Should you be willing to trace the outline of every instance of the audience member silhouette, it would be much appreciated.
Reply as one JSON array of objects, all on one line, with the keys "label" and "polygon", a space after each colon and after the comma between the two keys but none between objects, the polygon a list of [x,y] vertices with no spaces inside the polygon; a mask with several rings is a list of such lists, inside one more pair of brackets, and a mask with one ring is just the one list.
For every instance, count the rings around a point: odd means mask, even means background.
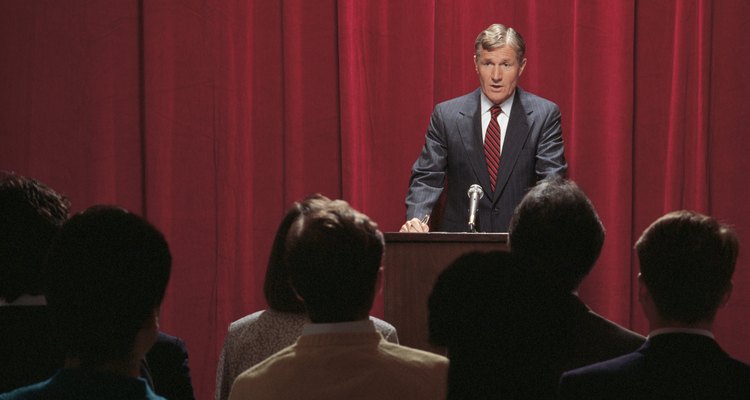
[{"label": "audience member silhouette", "polygon": [[750,399],[750,366],[732,358],[723,351],[715,340],[712,332],[713,322],[717,312],[728,301],[733,287],[731,279],[735,268],[739,245],[735,232],[729,226],[718,223],[714,218],[690,211],[676,211],[661,217],[646,229],[635,245],[640,263],[638,298],[650,325],[650,334],[647,342],[635,352],[607,361],[565,373],[560,381],[560,398],[568,399]]},{"label": "audience member silhouette", "polygon": [[536,283],[528,277],[528,272],[511,253],[502,252],[468,253],[454,260],[438,277],[429,298],[429,330],[431,343],[446,347],[450,362],[448,378],[448,399],[545,399],[554,397],[558,376],[554,370],[547,367],[548,357],[557,351],[556,328],[566,316],[557,314],[555,304],[560,298],[540,291]]},{"label": "audience member silhouette", "polygon": [[230,400],[253,399],[336,398],[379,399],[444,399],[446,390],[447,359],[442,356],[386,342],[368,317],[382,274],[381,264],[384,245],[382,234],[367,216],[354,210],[345,201],[332,201],[318,210],[303,214],[292,225],[288,233],[286,261],[293,288],[302,300],[312,323],[305,325],[301,336],[296,342],[241,374],[235,381],[230,394]]},{"label": "audience member silhouette", "polygon": [[554,176],[541,181],[529,191],[514,212],[509,229],[509,246],[512,253],[517,256],[528,272],[530,278],[537,286],[537,290],[558,299],[552,306],[554,314],[562,317],[554,328],[556,345],[554,350],[546,355],[545,369],[551,371],[552,380],[538,383],[549,388],[551,393],[556,392],[556,383],[562,373],[568,370],[619,356],[637,350],[645,341],[644,337],[598,315],[582,302],[577,295],[578,286],[591,270],[598,258],[605,239],[604,228],[592,204],[581,189],[572,181]]},{"label": "audience member silhouette", "polygon": [[[241,373],[282,349],[294,343],[302,332],[303,325],[310,322],[305,311],[305,306],[295,293],[289,282],[289,270],[284,263],[287,234],[291,226],[299,217],[321,209],[331,201],[327,197],[317,194],[294,204],[288,211],[278,227],[272,247],[265,276],[264,293],[269,308],[246,316],[232,323],[229,328],[221,354],[217,370],[215,400],[227,400],[233,382]],[[378,331],[390,342],[398,343],[396,328],[386,322],[370,316]]]},{"label": "audience member silhouette", "polygon": [[157,339],[159,308],[170,276],[171,258],[167,243],[159,231],[143,219],[122,209],[108,206],[96,206],[76,215],[66,222],[51,247],[45,275],[48,279],[46,294],[57,336],[66,353],[65,367],[43,382],[21,388],[0,396],[1,400],[30,399],[163,399],[152,391],[145,379],[139,377],[143,358]]},{"label": "audience member silhouette", "polygon": [[46,185],[33,179],[7,172],[0,172],[0,361],[0,393],[41,381],[48,378],[62,365],[64,353],[54,342],[49,313],[44,295],[42,273],[44,262],[53,238],[67,218],[70,204],[67,198]]},{"label": "audience member silhouette", "polygon": [[[0,365],[0,393],[38,382],[50,377],[64,362],[64,350],[54,342],[49,311],[43,291],[43,266],[52,238],[67,219],[71,201],[46,185],[34,179],[4,171],[0,175],[0,339],[0,359],[5,360]],[[172,400],[193,400],[194,396],[188,363],[187,349],[183,341],[160,331],[157,341],[142,363],[141,374],[157,393]]]}]

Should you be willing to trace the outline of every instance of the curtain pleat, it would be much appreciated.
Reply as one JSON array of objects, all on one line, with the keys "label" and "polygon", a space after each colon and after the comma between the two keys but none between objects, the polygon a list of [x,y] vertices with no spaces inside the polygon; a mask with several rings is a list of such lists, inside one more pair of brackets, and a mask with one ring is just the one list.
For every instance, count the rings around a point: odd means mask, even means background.
[{"label": "curtain pleat", "polygon": [[[404,202],[411,166],[422,147],[430,113],[436,103],[469,92],[478,86],[472,58],[474,38],[487,25],[499,21],[518,30],[526,38],[528,63],[519,85],[560,105],[570,175],[592,199],[608,231],[600,260],[579,293],[598,313],[645,334],[649,330],[636,298],[638,266],[631,247],[645,227],[667,211],[686,208],[709,213],[737,228],[743,248],[750,246],[750,191],[746,190],[750,142],[745,132],[750,124],[750,45],[749,2],[742,0],[587,1],[509,0],[490,2],[455,0],[380,1],[376,0],[272,1],[166,0],[99,2],[1,1],[0,6],[0,167],[38,178],[70,196],[76,211],[98,203],[116,203],[146,216],[167,235],[174,258],[173,275],[162,310],[162,329],[186,339],[198,398],[212,398],[217,356],[230,321],[266,307],[262,291],[265,266],[276,226],[290,203],[314,192],[344,199],[376,220],[383,231],[397,231],[405,216]],[[750,279],[743,250],[735,276],[733,297],[716,322],[716,337],[730,353],[749,362],[747,310],[750,305]],[[373,313],[382,316],[382,298],[378,296]]]}]

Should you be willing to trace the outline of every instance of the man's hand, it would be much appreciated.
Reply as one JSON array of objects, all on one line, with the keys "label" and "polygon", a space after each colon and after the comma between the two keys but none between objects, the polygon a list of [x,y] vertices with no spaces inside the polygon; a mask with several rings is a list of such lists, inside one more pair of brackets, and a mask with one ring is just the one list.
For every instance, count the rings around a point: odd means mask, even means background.
[{"label": "man's hand", "polygon": [[413,218],[401,226],[400,232],[429,232],[429,227],[426,223],[421,220],[417,218]]}]

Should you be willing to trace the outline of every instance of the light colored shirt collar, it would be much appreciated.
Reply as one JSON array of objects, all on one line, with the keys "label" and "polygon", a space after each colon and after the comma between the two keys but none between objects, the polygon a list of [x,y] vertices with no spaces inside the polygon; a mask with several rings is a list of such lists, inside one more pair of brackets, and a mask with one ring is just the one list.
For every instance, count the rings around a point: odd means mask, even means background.
[{"label": "light colored shirt collar", "polygon": [[[486,97],[484,93],[480,91],[480,110],[482,114],[489,113],[491,108],[494,104]],[[500,104],[502,111],[506,116],[510,116],[511,111],[515,95],[515,89],[513,93],[510,97]]]},{"label": "light colored shirt collar", "polygon": [[675,333],[683,333],[699,335],[705,336],[715,340],[715,338],[712,332],[707,330],[702,329],[686,328],[661,328],[653,330],[649,333],[648,338],[651,338],[662,334]]},{"label": "light colored shirt collar", "polygon": [[9,303],[5,301],[5,299],[0,298],[0,306],[41,306],[46,305],[46,298],[42,295],[33,295],[25,294],[20,296],[14,301]]},{"label": "light colored shirt collar", "polygon": [[356,321],[336,323],[311,323],[303,325],[302,335],[310,335],[330,333],[345,333],[368,332],[376,332],[374,324],[371,320],[367,319],[367,320]]}]

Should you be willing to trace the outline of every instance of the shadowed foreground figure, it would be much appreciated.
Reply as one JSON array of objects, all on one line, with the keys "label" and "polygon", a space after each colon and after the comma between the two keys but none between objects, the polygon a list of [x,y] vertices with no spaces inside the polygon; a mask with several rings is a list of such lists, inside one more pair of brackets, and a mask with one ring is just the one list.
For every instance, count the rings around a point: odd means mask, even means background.
[{"label": "shadowed foreground figure", "polygon": [[46,381],[19,389],[0,396],[1,400],[41,399],[160,399],[140,376],[142,359],[157,339],[159,308],[170,276],[171,258],[167,243],[161,233],[143,219],[120,208],[99,205],[78,214],[66,222],[51,248],[47,270],[48,283],[47,298],[57,335],[66,354],[65,367]]},{"label": "shadowed foreground figure", "polygon": [[564,371],[612,358],[634,351],[644,343],[645,338],[597,314],[581,301],[577,294],[578,287],[593,268],[600,254],[605,238],[604,228],[591,202],[581,189],[572,181],[553,176],[543,180],[529,191],[514,212],[509,229],[509,245],[511,252],[517,256],[541,291],[560,300],[553,305],[555,313],[564,317],[556,329],[558,337],[557,351],[548,357],[548,366],[556,371],[558,378]]},{"label": "shadowed foreground figure", "polygon": [[[37,180],[12,173],[0,172],[0,339],[0,393],[45,380],[64,365],[65,357],[63,349],[54,339],[50,313],[43,290],[44,275],[43,268],[52,239],[67,219],[70,203],[68,199]],[[142,362],[141,374],[156,392],[172,400],[194,400],[186,346],[180,339],[160,332],[156,343]]]},{"label": "shadowed foreground figure", "polygon": [[70,204],[67,198],[41,182],[14,173],[0,172],[0,393],[41,381],[50,377],[63,363],[64,353],[54,342],[49,312],[43,292],[43,265],[53,238],[67,218]]},{"label": "shadowed foreground figure", "polygon": [[559,337],[558,327],[566,317],[556,312],[560,297],[539,291],[539,287],[530,277],[527,271],[512,254],[505,252],[469,253],[458,258],[439,275],[429,299],[429,329],[431,342],[446,347],[449,360],[448,399],[553,399],[559,373],[549,364],[549,359],[558,353]]}]

